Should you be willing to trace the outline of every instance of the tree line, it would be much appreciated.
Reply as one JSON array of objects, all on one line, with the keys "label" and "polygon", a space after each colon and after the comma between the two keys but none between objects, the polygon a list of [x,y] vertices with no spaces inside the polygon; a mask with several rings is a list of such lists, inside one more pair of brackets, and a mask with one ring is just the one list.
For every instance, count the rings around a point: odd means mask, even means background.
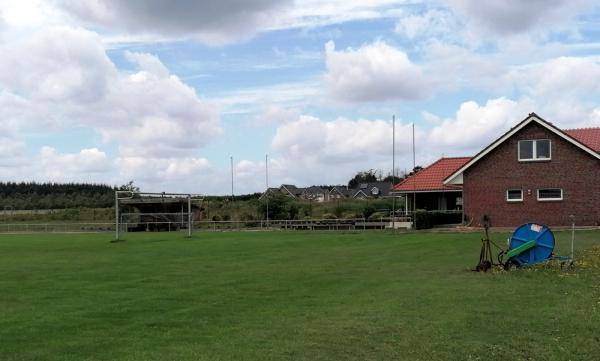
[{"label": "tree line", "polygon": [[100,208],[111,207],[114,203],[114,192],[117,188],[103,184],[69,183],[62,184],[60,183],[15,182],[0,182],[0,210],[46,209],[60,209],[80,207]]}]

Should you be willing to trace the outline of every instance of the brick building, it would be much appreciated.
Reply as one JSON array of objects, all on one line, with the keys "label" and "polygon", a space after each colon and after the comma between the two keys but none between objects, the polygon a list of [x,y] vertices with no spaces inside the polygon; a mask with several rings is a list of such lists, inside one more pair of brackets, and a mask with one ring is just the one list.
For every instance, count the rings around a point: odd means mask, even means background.
[{"label": "brick building", "polygon": [[576,225],[600,226],[600,128],[561,130],[532,112],[529,116],[476,155],[444,180],[444,184],[450,186],[463,186],[463,205],[465,221],[473,225],[480,225],[484,215],[488,215],[493,226],[516,226],[530,221],[554,226],[565,226],[571,224],[570,215],[574,215]]}]

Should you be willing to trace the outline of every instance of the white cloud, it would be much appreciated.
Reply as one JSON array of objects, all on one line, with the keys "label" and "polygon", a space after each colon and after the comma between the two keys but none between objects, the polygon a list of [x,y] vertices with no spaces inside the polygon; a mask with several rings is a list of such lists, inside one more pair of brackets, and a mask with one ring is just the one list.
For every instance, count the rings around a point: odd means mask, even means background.
[{"label": "white cloud", "polygon": [[534,100],[540,113],[547,114],[546,117],[562,127],[574,127],[583,126],[590,123],[594,110],[597,106],[597,95],[600,91],[600,57],[558,57],[540,63],[523,66],[513,67],[504,80],[517,91]]},{"label": "white cloud", "polygon": [[44,180],[59,181],[65,181],[82,180],[92,182],[98,174],[108,172],[112,166],[106,154],[96,148],[87,149],[83,149],[78,153],[60,153],[51,147],[46,146],[41,149],[39,157],[39,163],[41,166],[41,176]]},{"label": "white cloud", "polygon": [[423,57],[424,61],[422,67],[429,77],[436,79],[436,82],[440,89],[454,91],[468,88],[475,89],[483,89],[493,92],[503,93],[507,88],[507,84],[499,81],[508,70],[508,66],[495,55],[483,55],[465,47],[436,40],[429,40],[426,47],[423,52]]},{"label": "white cloud", "polygon": [[[480,105],[473,101],[464,102],[460,106],[454,118],[445,119],[438,125],[433,127],[429,132],[427,143],[447,154],[461,155],[472,155],[501,135],[534,110],[529,102],[525,101],[519,102],[504,98],[487,100],[486,105]],[[458,152],[467,152],[464,154]]]},{"label": "white cloud", "polygon": [[4,134],[0,134],[0,168],[6,167],[8,168],[13,167],[17,167],[21,166],[24,161],[25,143],[22,141],[12,136],[8,136]]},{"label": "white cloud", "polygon": [[[205,146],[221,132],[219,115],[214,105],[200,98],[193,89],[171,73],[157,57],[150,54],[126,52],[124,57],[136,66],[137,70],[131,73],[118,70],[106,55],[99,36],[87,30],[63,27],[49,27],[33,33],[23,40],[0,47],[4,56],[0,61],[0,83],[5,88],[0,91],[0,122],[5,138],[10,136],[11,142],[3,141],[4,146],[18,151],[24,147],[18,135],[28,129],[53,128],[57,130],[73,127],[91,128],[97,131],[105,142],[117,143],[121,157],[147,157],[164,166],[157,176],[166,180],[195,170],[203,164],[189,158],[190,154]],[[77,179],[79,173],[96,171],[91,164],[105,165],[104,159],[106,155],[96,149],[90,149],[78,154],[61,154],[50,148],[44,148],[40,156],[43,167],[41,176],[64,180]],[[94,159],[93,163],[86,163],[86,159]],[[10,134],[6,129],[10,124]]]},{"label": "white cloud", "polygon": [[204,158],[195,158],[191,157],[181,158],[159,158],[143,156],[128,156],[119,158],[115,161],[119,167],[122,179],[136,179],[144,184],[177,181],[184,183],[197,181],[201,178],[202,174],[210,168],[208,160]]},{"label": "white cloud", "polygon": [[330,41],[326,45],[326,60],[327,72],[324,79],[326,88],[334,98],[346,102],[360,102],[390,100],[392,99],[409,100],[423,99],[429,95],[431,85],[422,72],[422,68],[413,63],[404,52],[381,41],[366,45],[356,50],[350,48],[345,51],[336,51],[334,42]]},{"label": "white cloud", "polygon": [[6,26],[7,26],[6,21],[4,19],[2,11],[0,11],[0,34],[4,31]]},{"label": "white cloud", "polygon": [[51,27],[32,34],[25,41],[4,47],[6,57],[0,60],[0,83],[6,87],[0,95],[0,117],[2,122],[18,122],[21,128],[46,126],[55,128],[81,126],[94,128],[108,142],[117,142],[123,155],[129,156],[144,155],[159,157],[181,156],[204,146],[216,135],[220,134],[219,117],[215,107],[197,96],[195,90],[170,73],[157,57],[149,54],[126,52],[125,57],[140,69],[133,73],[120,72],[106,55],[99,36],[86,30],[61,27]]},{"label": "white cloud", "polygon": [[210,103],[198,97],[194,89],[184,83],[177,77],[169,74],[157,57],[147,54],[129,54],[128,59],[137,61],[141,68],[139,72],[120,76],[114,90],[109,97],[104,121],[110,125],[99,129],[106,140],[119,142],[123,155],[132,156],[143,155],[165,157],[182,154],[207,145],[212,138],[220,133],[219,116],[215,107]]},{"label": "white cloud", "polygon": [[239,88],[210,98],[211,102],[217,104],[223,113],[259,113],[265,111],[265,104],[270,104],[279,107],[294,108],[303,106],[309,103],[320,103],[319,96],[322,92],[317,81],[310,79],[309,80],[295,83],[288,83],[248,88]]},{"label": "white cloud", "polygon": [[[17,132],[17,122],[13,119],[10,118],[0,121],[0,168],[7,167],[17,167],[22,163],[24,159],[25,143],[19,139]],[[5,92],[0,92],[0,119],[2,119],[4,114],[9,114],[14,110],[10,108],[10,97],[5,94]]]},{"label": "white cloud", "polygon": [[432,9],[422,14],[411,14],[400,17],[395,26],[395,32],[409,39],[434,37],[449,37],[459,26],[458,19],[449,11],[442,9]]},{"label": "white cloud", "polygon": [[[272,142],[273,149],[284,155],[297,158],[302,157],[318,160],[325,163],[334,164],[341,162],[351,162],[377,155],[387,154],[391,152],[392,128],[391,121],[375,120],[352,120],[341,118],[329,122],[325,122],[315,117],[301,115],[297,120],[283,125],[278,128]],[[400,136],[409,131],[408,125],[398,124],[397,133],[399,142],[406,142],[406,137]]]},{"label": "white cloud", "polygon": [[[270,171],[274,183],[293,182],[301,185],[318,184],[345,183],[359,170],[377,169],[389,170],[391,166],[392,140],[392,121],[362,119],[354,120],[339,118],[332,121],[325,121],[313,116],[303,115],[294,120],[279,126],[272,141],[271,147],[275,154],[272,160],[274,169]],[[404,159],[408,163],[412,129],[410,124],[396,121],[396,140],[398,164]],[[417,137],[423,137],[422,131],[417,131]]]},{"label": "white cloud", "polygon": [[514,68],[509,77],[516,87],[520,88],[532,95],[541,98],[545,98],[550,97],[554,99],[561,97],[575,98],[596,93],[600,90],[600,57],[561,57],[550,59],[542,63],[528,65]]},{"label": "white cloud", "polygon": [[406,4],[406,0],[333,0],[325,1],[317,0],[305,0],[301,1],[296,1],[294,7],[282,15],[273,28],[306,27],[315,27],[350,21],[374,19],[392,16],[393,10]]},{"label": "white cloud", "polygon": [[20,42],[8,45],[2,50],[6,56],[0,60],[0,83],[3,83],[15,93],[39,102],[62,102],[82,104],[100,101],[105,96],[108,84],[116,74],[114,67],[104,52],[99,37],[91,32],[63,27],[55,27],[44,31],[40,31]]}]

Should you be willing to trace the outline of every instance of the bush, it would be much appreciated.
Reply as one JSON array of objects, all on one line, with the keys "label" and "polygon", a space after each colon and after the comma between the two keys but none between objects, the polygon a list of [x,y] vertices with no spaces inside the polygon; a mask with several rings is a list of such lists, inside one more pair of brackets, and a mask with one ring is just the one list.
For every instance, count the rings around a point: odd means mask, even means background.
[{"label": "bush", "polygon": [[336,215],[331,213],[326,213],[322,215],[322,219],[337,219]]},{"label": "bush", "polygon": [[363,215],[361,213],[351,212],[346,212],[341,216],[345,219],[358,219],[363,218]]},{"label": "bush", "polygon": [[372,214],[376,212],[376,210],[374,206],[370,205],[364,207],[362,212],[364,218],[369,218]]},{"label": "bush", "polygon": [[368,219],[370,221],[379,221],[383,218],[388,218],[389,216],[387,212],[375,212],[369,216]]}]

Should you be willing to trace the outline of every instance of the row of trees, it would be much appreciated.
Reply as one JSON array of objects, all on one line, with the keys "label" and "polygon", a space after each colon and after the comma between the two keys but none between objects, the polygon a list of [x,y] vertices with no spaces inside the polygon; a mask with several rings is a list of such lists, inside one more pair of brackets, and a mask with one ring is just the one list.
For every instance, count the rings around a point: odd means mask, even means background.
[{"label": "row of trees", "polygon": [[17,182],[0,182],[0,209],[7,210],[36,209],[59,209],[81,207],[101,208],[110,207],[114,202],[114,194],[115,188],[107,185],[99,184],[71,183],[63,184],[55,183]]},{"label": "row of trees", "polygon": [[372,169],[365,171],[358,172],[353,178],[349,180],[348,185],[349,188],[356,188],[359,184],[364,183],[379,182],[389,182],[393,184],[397,184],[398,183],[407,177],[412,175],[418,172],[423,169],[421,166],[417,166],[409,173],[403,173],[401,176],[389,174],[383,178],[382,173],[383,172]]},{"label": "row of trees", "polygon": [[[131,181],[124,185],[116,187],[103,184],[69,183],[62,184],[49,182],[45,183],[27,182],[0,182],[0,210],[10,210],[61,209],[81,207],[96,208],[102,208],[111,207],[114,202],[114,190],[123,190],[140,191],[138,187]],[[309,212],[283,199],[279,201],[274,201],[269,210],[269,214],[274,218],[284,217],[292,219]],[[381,171],[371,170],[359,172],[347,183],[350,188],[354,188],[361,183],[380,181],[386,181],[397,183],[404,178],[390,175],[383,177]],[[239,201],[257,201],[262,193],[254,193],[245,195],[236,195],[235,199]],[[227,199],[231,196],[211,196],[206,199],[217,201]],[[409,175],[413,174],[422,168],[417,166]],[[266,212],[266,209],[262,210],[259,212]]]}]

